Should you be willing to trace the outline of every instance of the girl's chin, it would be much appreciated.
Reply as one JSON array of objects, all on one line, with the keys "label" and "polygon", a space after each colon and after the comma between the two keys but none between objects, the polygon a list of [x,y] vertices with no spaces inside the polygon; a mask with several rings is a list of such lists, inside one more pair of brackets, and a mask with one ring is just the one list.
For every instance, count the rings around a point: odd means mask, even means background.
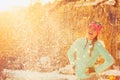
[{"label": "girl's chin", "polygon": [[86,37],[88,38],[86,39],[93,40],[93,38],[91,37]]}]

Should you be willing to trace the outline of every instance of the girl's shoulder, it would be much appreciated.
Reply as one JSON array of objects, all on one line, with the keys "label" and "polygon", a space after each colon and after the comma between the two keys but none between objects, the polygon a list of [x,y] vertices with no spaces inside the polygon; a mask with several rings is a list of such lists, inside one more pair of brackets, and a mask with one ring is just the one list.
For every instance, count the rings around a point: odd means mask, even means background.
[{"label": "girl's shoulder", "polygon": [[86,38],[82,37],[77,39],[81,41],[82,40],[86,40]]},{"label": "girl's shoulder", "polygon": [[79,38],[75,40],[74,43],[75,44],[79,44],[84,42],[85,40],[85,38]]},{"label": "girl's shoulder", "polygon": [[75,41],[79,42],[84,41],[86,40],[83,36],[82,38],[79,38]]}]

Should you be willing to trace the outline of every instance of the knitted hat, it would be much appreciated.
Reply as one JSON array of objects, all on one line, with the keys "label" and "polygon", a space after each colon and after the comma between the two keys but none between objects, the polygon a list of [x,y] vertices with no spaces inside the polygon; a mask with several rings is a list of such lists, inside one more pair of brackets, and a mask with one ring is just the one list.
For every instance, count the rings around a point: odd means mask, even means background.
[{"label": "knitted hat", "polygon": [[100,23],[96,22],[91,22],[89,25],[89,26],[94,27],[96,28],[98,33],[99,33],[102,27],[102,25]]}]

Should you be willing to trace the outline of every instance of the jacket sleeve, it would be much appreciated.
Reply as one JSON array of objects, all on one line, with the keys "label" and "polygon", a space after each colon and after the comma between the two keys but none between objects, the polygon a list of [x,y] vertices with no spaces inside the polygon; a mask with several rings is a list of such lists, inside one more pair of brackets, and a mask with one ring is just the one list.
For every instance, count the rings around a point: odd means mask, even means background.
[{"label": "jacket sleeve", "polygon": [[104,63],[100,65],[97,67],[96,67],[95,71],[98,73],[103,71],[109,67],[114,63],[114,59],[113,58],[110,54],[105,48],[106,47],[102,47],[104,46],[99,42],[98,41],[96,45],[95,45],[98,53],[103,57],[105,61],[104,62]]},{"label": "jacket sleeve", "polygon": [[75,64],[75,59],[74,55],[77,42],[77,39],[70,47],[67,54],[68,54],[68,58],[70,62],[70,65],[74,66]]}]

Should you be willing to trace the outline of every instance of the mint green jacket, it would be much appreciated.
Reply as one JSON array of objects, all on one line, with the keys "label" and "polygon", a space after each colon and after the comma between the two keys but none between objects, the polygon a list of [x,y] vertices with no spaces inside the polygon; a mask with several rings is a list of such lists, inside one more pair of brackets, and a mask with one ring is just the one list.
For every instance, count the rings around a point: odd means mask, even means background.
[{"label": "mint green jacket", "polygon": [[[95,63],[99,56],[102,56],[104,59],[105,60],[104,63],[96,67],[95,68],[96,73],[99,73],[103,71],[107,68],[111,66],[114,62],[114,59],[113,58],[107,50],[105,49],[100,41],[96,41],[94,45],[94,48],[92,52],[92,56],[89,56],[90,50],[91,45],[90,47],[90,45],[92,41],[90,40],[89,39],[87,45],[86,42],[87,42],[86,38],[80,38],[82,39],[78,39],[73,43],[68,51],[68,58],[70,62],[71,65],[75,65],[76,67],[76,71],[75,71],[77,78],[84,79],[86,79],[92,76],[92,74],[87,75],[86,72],[85,72],[88,67],[92,67],[96,64]],[[76,53],[76,60],[75,58],[74,54],[75,55]],[[86,48],[85,46],[86,44]]]}]

